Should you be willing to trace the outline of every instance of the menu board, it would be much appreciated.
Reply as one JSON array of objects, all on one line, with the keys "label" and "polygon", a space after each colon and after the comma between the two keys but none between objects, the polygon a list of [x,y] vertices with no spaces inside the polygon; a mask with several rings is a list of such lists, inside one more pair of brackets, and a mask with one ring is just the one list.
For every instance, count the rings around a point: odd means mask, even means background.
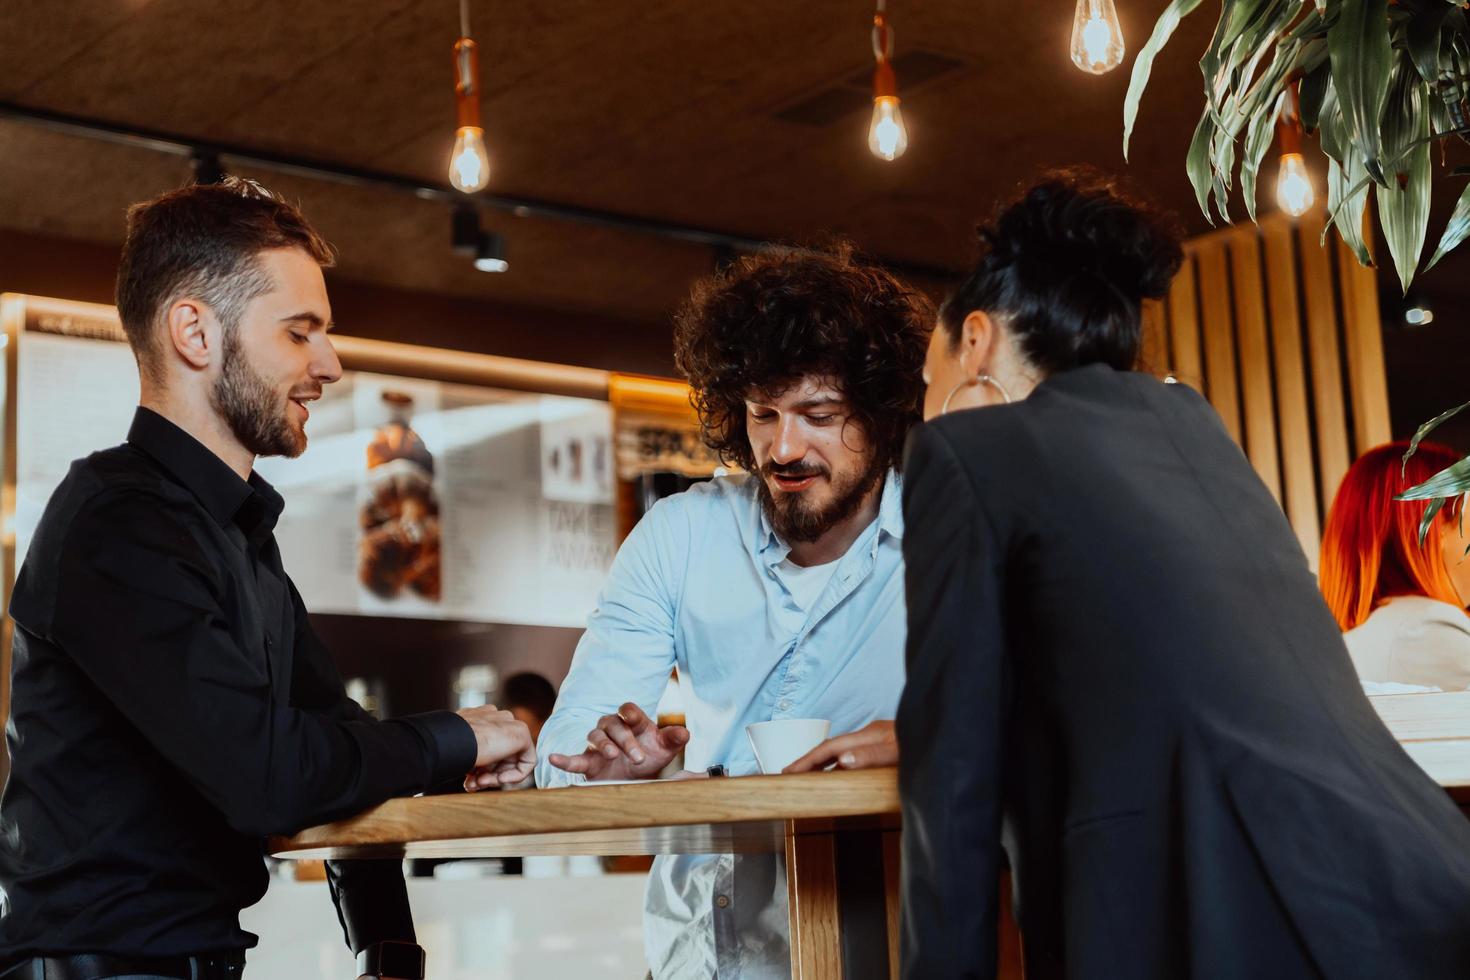
[{"label": "menu board", "polygon": [[256,468],[289,502],[276,532],[286,566],[313,611],[407,616],[553,626],[584,626],[615,550],[610,412],[607,403],[353,372],[325,390],[308,423],[309,445],[302,457],[261,459]]},{"label": "menu board", "polygon": [[[298,459],[262,458],[255,468],[282,493],[287,507],[275,531],[287,569],[312,612],[404,616],[545,626],[583,627],[616,548],[611,410],[605,402],[349,371],[311,406],[308,448]],[[73,460],[123,441],[139,395],[136,367],[125,343],[25,330],[18,350],[16,554],[22,558],[47,500]]]}]

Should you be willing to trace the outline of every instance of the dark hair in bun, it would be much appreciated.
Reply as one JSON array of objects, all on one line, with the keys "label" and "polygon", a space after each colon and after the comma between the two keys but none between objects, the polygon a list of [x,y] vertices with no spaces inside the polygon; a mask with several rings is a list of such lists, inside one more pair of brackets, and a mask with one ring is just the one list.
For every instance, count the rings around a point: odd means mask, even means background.
[{"label": "dark hair in bun", "polygon": [[977,309],[1002,318],[1030,362],[1049,374],[1099,362],[1124,371],[1134,367],[1140,346],[1140,307],[1143,299],[1163,297],[1182,262],[1180,239],[1174,223],[1121,193],[1112,180],[1095,171],[1081,168],[1050,172],[978,230],[983,255],[974,269],[943,305],[939,319],[954,341],[967,314]]}]

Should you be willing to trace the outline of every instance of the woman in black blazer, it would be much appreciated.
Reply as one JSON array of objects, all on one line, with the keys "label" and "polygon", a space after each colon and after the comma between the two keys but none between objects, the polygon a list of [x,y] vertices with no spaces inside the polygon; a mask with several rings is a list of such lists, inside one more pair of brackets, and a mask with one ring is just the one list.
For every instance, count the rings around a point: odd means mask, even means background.
[{"label": "woman in black blazer", "polygon": [[1393,740],[1362,693],[1335,623],[1284,515],[1208,405],[1193,389],[1129,371],[1138,356],[1140,300],[1164,294],[1182,256],[1174,233],[1095,177],[1073,174],[1044,179],[982,231],[983,258],[943,309],[926,364],[928,422],[911,436],[904,481],[908,678],[897,720],[903,800],[903,976],[917,980],[996,975],[996,886],[1004,847],[1014,874],[1028,980],[1055,978],[1400,978],[1470,978],[1470,823]]}]

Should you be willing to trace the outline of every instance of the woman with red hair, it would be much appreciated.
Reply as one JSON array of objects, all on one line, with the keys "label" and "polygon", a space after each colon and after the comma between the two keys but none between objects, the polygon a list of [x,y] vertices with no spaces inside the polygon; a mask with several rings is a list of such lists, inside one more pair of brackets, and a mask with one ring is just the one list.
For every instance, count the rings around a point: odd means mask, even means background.
[{"label": "woman with red hair", "polygon": [[1345,475],[1329,513],[1322,546],[1320,584],[1327,603],[1338,622],[1360,678],[1369,682],[1397,682],[1457,691],[1470,688],[1470,618],[1463,607],[1470,594],[1470,559],[1463,558],[1466,545],[1459,532],[1459,515],[1447,508],[1432,522],[1423,546],[1417,535],[1428,502],[1399,502],[1393,497],[1459,460],[1458,453],[1441,445],[1422,443],[1405,465],[1402,460],[1409,443],[1401,442],[1376,447],[1359,458]]}]

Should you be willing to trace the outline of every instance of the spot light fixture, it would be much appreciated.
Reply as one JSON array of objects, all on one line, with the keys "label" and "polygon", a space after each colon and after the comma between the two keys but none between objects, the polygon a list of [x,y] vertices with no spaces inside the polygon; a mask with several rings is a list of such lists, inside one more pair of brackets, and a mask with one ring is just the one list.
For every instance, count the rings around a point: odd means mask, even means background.
[{"label": "spot light fixture", "polygon": [[193,173],[193,180],[195,184],[214,184],[221,183],[228,174],[221,164],[218,154],[205,151],[195,151],[192,156],[191,162]]},{"label": "spot light fixture", "polygon": [[451,245],[454,253],[472,258],[475,268],[484,272],[506,272],[509,267],[506,257],[504,238],[500,234],[486,231],[482,229],[478,210],[472,206],[462,205],[453,210],[451,224]]},{"label": "spot light fixture", "polygon": [[1434,323],[1435,315],[1432,307],[1425,297],[1416,290],[1408,295],[1404,300],[1402,317],[1405,324],[1410,327],[1422,327]]},{"label": "spot light fixture", "polygon": [[479,243],[474,264],[476,269],[483,272],[506,272],[509,268],[508,262],[505,257],[503,236],[497,233],[483,232]]}]

